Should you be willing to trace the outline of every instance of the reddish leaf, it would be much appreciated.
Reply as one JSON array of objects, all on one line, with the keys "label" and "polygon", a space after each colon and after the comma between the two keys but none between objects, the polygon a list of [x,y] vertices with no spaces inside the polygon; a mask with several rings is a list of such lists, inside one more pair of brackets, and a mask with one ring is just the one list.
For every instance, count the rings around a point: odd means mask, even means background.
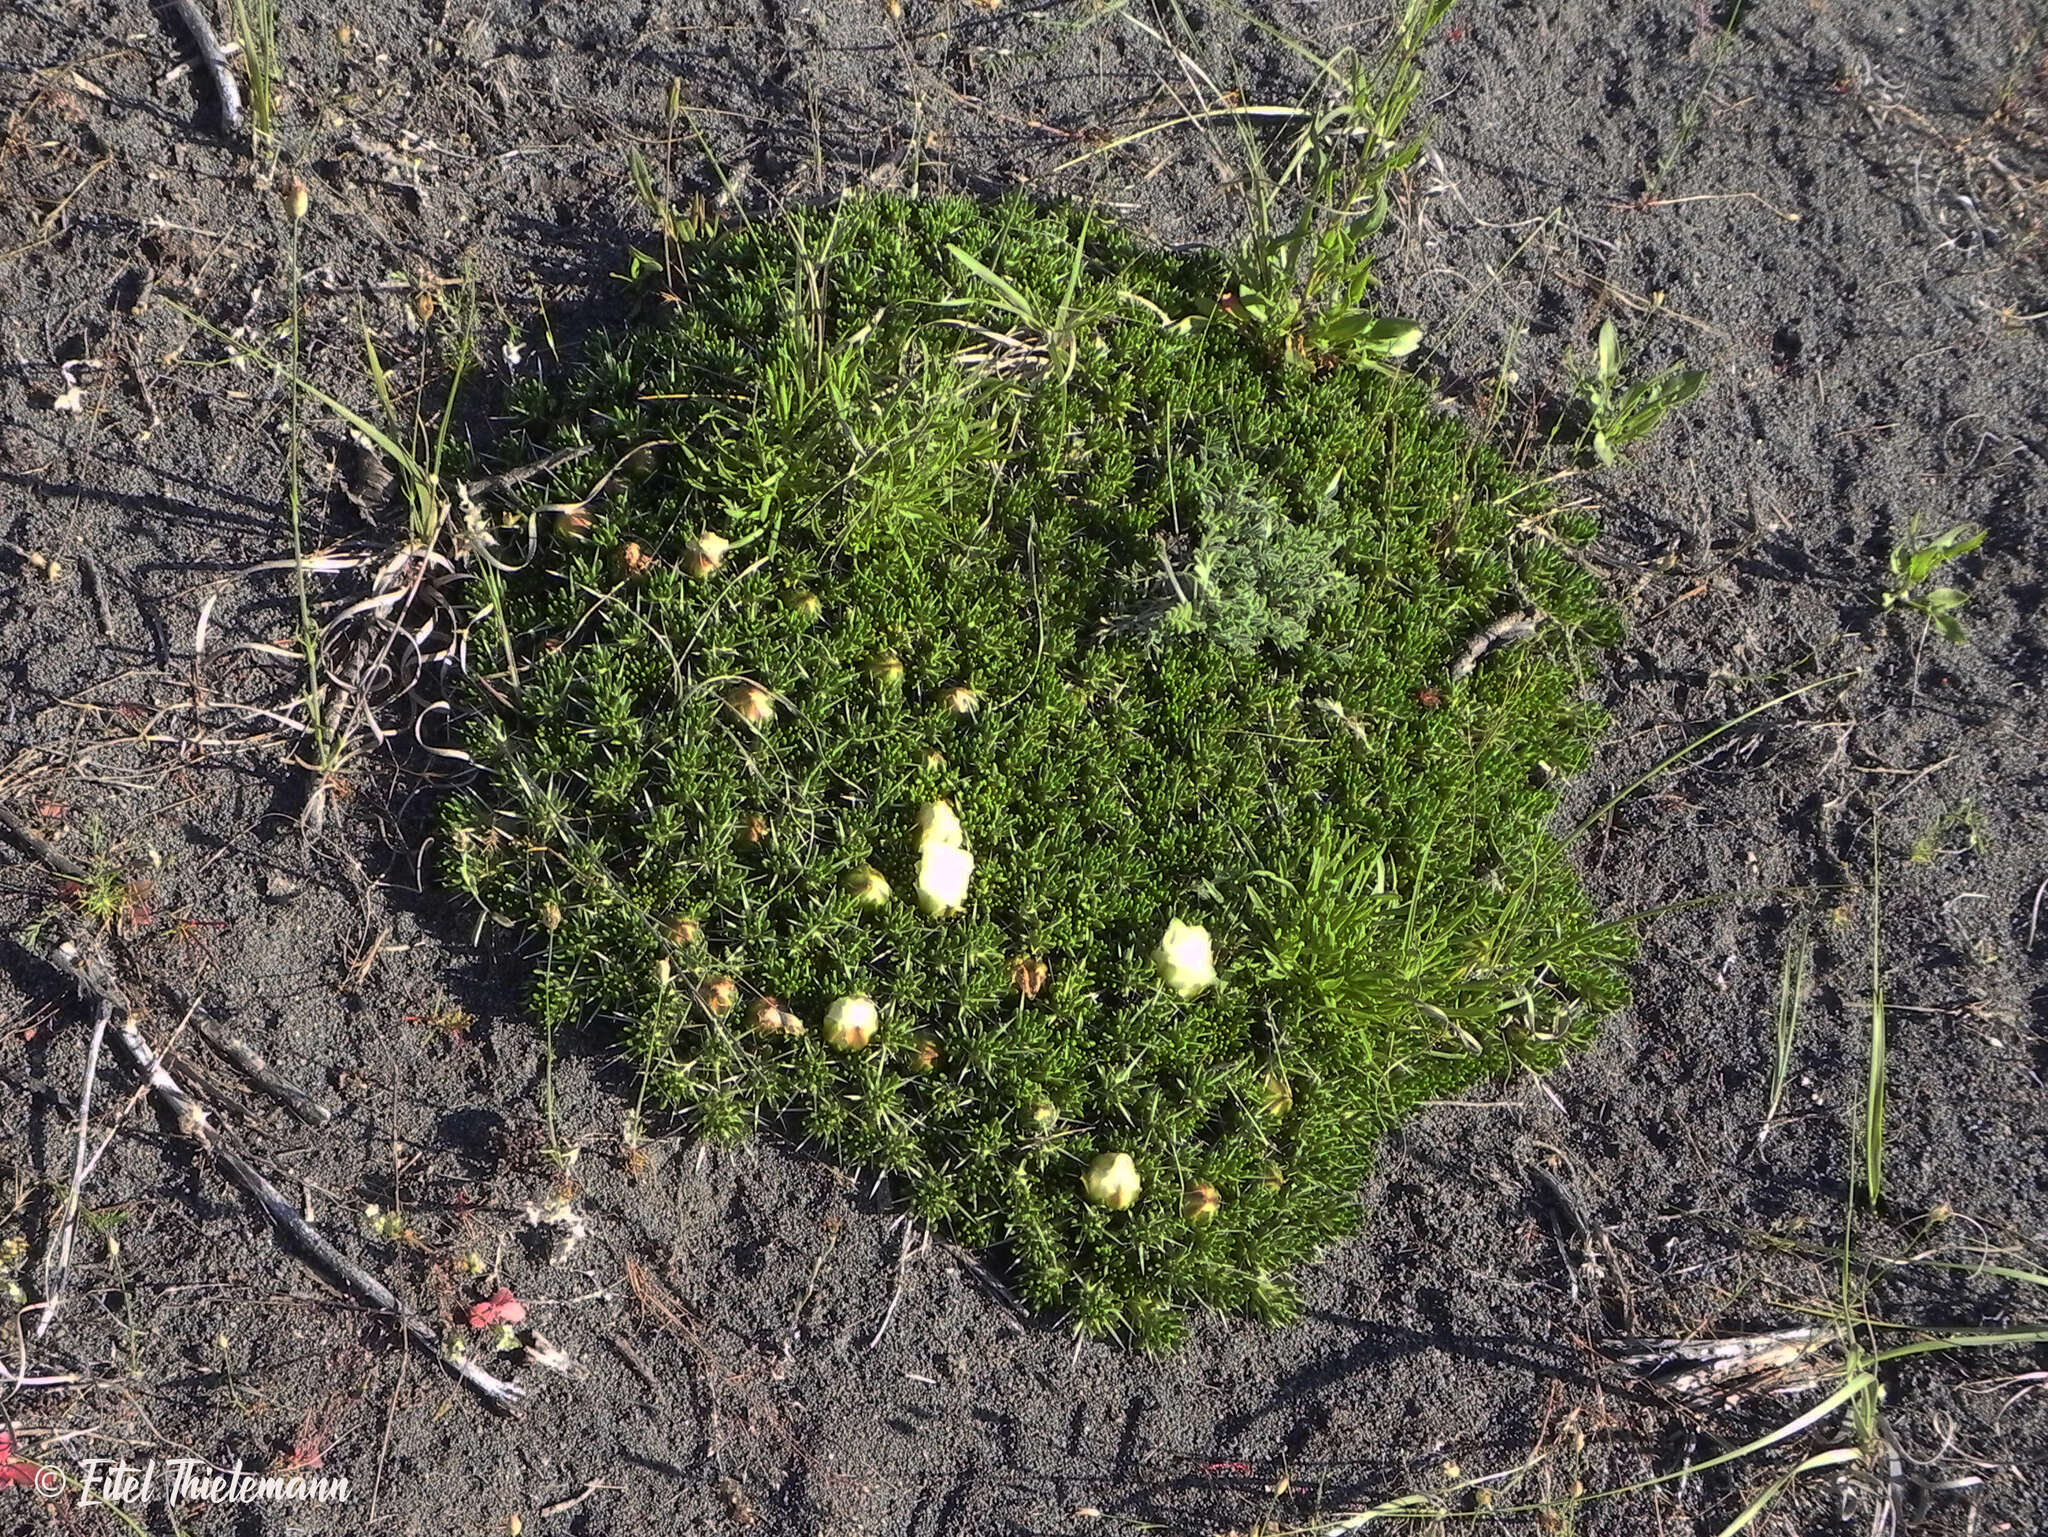
[{"label": "reddish leaf", "polygon": [[472,1304],[468,1311],[468,1323],[470,1327],[481,1330],[503,1324],[518,1324],[526,1319],[526,1310],[509,1288],[501,1287],[488,1300]]},{"label": "reddish leaf", "polygon": [[39,1464],[14,1458],[11,1432],[0,1430],[0,1487],[11,1486],[34,1487]]}]

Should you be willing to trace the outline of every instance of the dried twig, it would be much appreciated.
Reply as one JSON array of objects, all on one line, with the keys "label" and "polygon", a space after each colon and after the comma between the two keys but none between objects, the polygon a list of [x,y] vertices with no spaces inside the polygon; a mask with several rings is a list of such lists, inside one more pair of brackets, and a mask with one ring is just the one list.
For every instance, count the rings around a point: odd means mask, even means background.
[{"label": "dried twig", "polygon": [[1026,1333],[1026,1322],[1030,1315],[1012,1291],[962,1247],[951,1246],[951,1255],[956,1264],[984,1288],[989,1296],[1009,1312],[1007,1316],[999,1315],[1000,1321],[1013,1332],[1020,1334]]},{"label": "dried twig", "polygon": [[98,564],[89,554],[81,553],[78,558],[88,596],[93,606],[103,638],[110,640],[115,639],[115,627],[102,573]]},{"label": "dried twig", "polygon": [[25,853],[43,863],[56,873],[82,880],[90,873],[85,865],[60,852],[24,824],[4,807],[0,805],[0,835],[4,835]]},{"label": "dried twig", "polygon": [[193,1021],[201,1037],[212,1050],[228,1061],[257,1088],[281,1105],[300,1122],[311,1127],[323,1127],[332,1120],[332,1112],[305,1093],[277,1076],[263,1057],[238,1036],[223,1029],[195,1003],[190,1003]]},{"label": "dried twig", "polygon": [[867,1348],[871,1352],[877,1348],[885,1336],[899,1308],[905,1290],[908,1262],[913,1252],[921,1252],[930,1245],[930,1233],[926,1231],[920,1245],[915,1224],[907,1214],[903,1219],[903,1235],[901,1241],[894,1285],[890,1301],[879,1326]]},{"label": "dried twig", "polygon": [[463,490],[473,498],[504,491],[545,474],[587,455],[594,445],[579,445],[557,451],[530,463],[518,466],[483,479],[464,483]]},{"label": "dried twig", "polygon": [[1534,636],[1545,616],[1540,610],[1516,611],[1497,620],[1475,635],[1448,670],[1448,681],[1456,682],[1469,675],[1489,650],[1528,639]]},{"label": "dried twig", "polygon": [[239,127],[241,116],[241,97],[226,56],[210,21],[193,0],[169,0],[170,7],[189,34],[215,89],[220,106],[223,130],[231,134]]},{"label": "dried twig", "polygon": [[101,1048],[115,1007],[109,1000],[101,999],[97,1008],[94,1028],[89,1041],[79,1102],[73,1175],[65,1203],[57,1255],[45,1288],[45,1301],[36,1329],[36,1337],[41,1340],[60,1309],[68,1280],[79,1205],[87,1170],[87,1147],[90,1135],[90,1114]]},{"label": "dried twig", "polygon": [[134,1011],[105,967],[67,939],[54,944],[45,957],[97,1003],[110,1006],[109,1021],[119,1043],[178,1133],[197,1143],[229,1180],[256,1202],[287,1247],[331,1286],[361,1303],[394,1319],[404,1336],[481,1394],[493,1406],[508,1409],[524,1395],[524,1388],[497,1378],[465,1358],[449,1358],[432,1329],[411,1314],[381,1282],[358,1267],[301,1218],[296,1209],[263,1174],[231,1147],[200,1105],[187,1094],[139,1032]]},{"label": "dried twig", "polygon": [[599,1491],[622,1491],[622,1486],[606,1484],[592,1479],[577,1494],[544,1507],[540,1511],[540,1515],[545,1518],[563,1514],[580,1506]]},{"label": "dried twig", "polygon": [[[1842,1332],[1832,1325],[1819,1325],[1730,1339],[1633,1341],[1608,1346],[1622,1364],[1656,1380],[1661,1387],[1679,1398],[1701,1401],[1722,1397],[1733,1398],[1745,1386],[1786,1394],[1808,1391],[1827,1375],[1826,1363],[1816,1359],[1841,1342]],[[1661,1375],[1668,1367],[1685,1362],[1692,1368],[1673,1376]]]},{"label": "dried twig", "polygon": [[622,1358],[637,1377],[646,1385],[659,1401],[665,1401],[666,1395],[660,1381],[639,1354],[618,1333],[606,1333],[603,1337]]},{"label": "dried twig", "polygon": [[[1580,1301],[1580,1272],[1583,1264],[1591,1277],[1593,1271],[1589,1223],[1562,1183],[1539,1165],[1531,1163],[1524,1167],[1556,1219],[1547,1225],[1566,1274],[1573,1303]],[[1574,1245],[1580,1250],[1576,1257],[1573,1252]]]}]

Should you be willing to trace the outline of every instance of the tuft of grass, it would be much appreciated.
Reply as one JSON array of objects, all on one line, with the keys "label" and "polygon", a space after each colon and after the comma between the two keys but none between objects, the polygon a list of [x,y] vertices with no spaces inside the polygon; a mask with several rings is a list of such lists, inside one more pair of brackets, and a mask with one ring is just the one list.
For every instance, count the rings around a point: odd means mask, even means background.
[{"label": "tuft of grass", "polygon": [[[860,199],[704,233],[646,279],[650,311],[569,387],[519,396],[520,453],[597,448],[542,489],[557,535],[502,591],[512,662],[475,694],[465,744],[482,775],[447,805],[444,875],[486,914],[534,936],[538,1022],[608,1021],[657,1108],[720,1140],[770,1124],[890,1176],[912,1213],[1005,1260],[1023,1296],[1096,1334],[1168,1349],[1196,1306],[1284,1321],[1298,1309],[1289,1271],[1357,1223],[1357,1190],[1377,1139],[1407,1112],[1493,1072],[1550,1066],[1620,1000],[1627,931],[1594,921],[1548,819],[1558,778],[1582,766],[1601,718],[1574,690],[1577,654],[1616,633],[1589,577],[1552,541],[1522,535],[1523,485],[1410,382],[1361,365],[1297,370],[1244,330],[1172,322],[1220,281],[1216,262],[1147,250],[1088,212],[1024,202]],[[950,803],[975,866],[963,913],[939,919],[917,908],[920,808]],[[1186,1000],[1163,987],[1151,954],[1173,919],[1211,933],[1221,984]],[[1160,561],[1185,571],[1226,545],[1241,562],[1212,560],[1198,623],[1139,633]],[[1525,603],[1551,616],[1538,637],[1447,678],[1472,636]],[[852,1051],[820,1039],[832,1003],[859,994],[880,1005],[880,1032]],[[1082,1176],[1115,1153],[1132,1158],[1142,1190],[1128,1210],[1091,1204]]]},{"label": "tuft of grass", "polygon": [[104,929],[132,932],[147,923],[154,914],[152,885],[148,880],[133,876],[111,857],[99,857],[90,862],[83,877],[63,883],[63,894],[81,915]]},{"label": "tuft of grass", "polygon": [[[399,706],[411,692],[427,655],[467,659],[476,624],[482,624],[509,676],[517,683],[511,640],[503,626],[502,581],[517,562],[505,549],[512,530],[491,520],[479,500],[493,482],[447,483],[465,455],[451,437],[457,399],[476,360],[478,319],[474,284],[466,271],[448,304],[437,305],[447,384],[439,413],[429,420],[415,405],[409,419],[400,410],[391,378],[367,325],[363,332],[365,374],[383,424],[312,383],[303,372],[299,316],[294,308],[283,325],[284,356],[231,334],[182,305],[173,305],[191,324],[215,338],[235,361],[260,365],[287,387],[286,501],[291,557],[261,567],[291,571],[298,614],[298,655],[307,676],[300,718],[276,717],[303,730],[309,751],[297,760],[313,779],[301,825],[316,833],[324,824],[326,805],[366,732],[383,741],[389,734],[373,719],[377,709]],[[408,538],[400,550],[368,555],[307,548],[300,444],[309,400],[333,413],[367,449],[389,461],[406,500]],[[312,577],[373,567],[369,594],[330,618],[317,614]],[[455,611],[449,592],[456,582],[470,582],[483,597],[450,627]],[[293,210],[285,258],[288,275],[299,271],[299,212]],[[427,746],[444,758],[462,755]]]},{"label": "tuft of grass", "polygon": [[[1202,32],[1178,5],[1161,8],[1157,27],[1124,6],[1106,8],[1082,27],[1113,17],[1173,52],[1186,81],[1207,103],[1113,139],[1055,168],[1059,172],[1168,131],[1191,127],[1209,134],[1218,124],[1235,128],[1246,197],[1247,239],[1227,262],[1218,288],[1194,297],[1179,322],[1191,329],[1228,322],[1254,335],[1281,360],[1318,369],[1340,360],[1381,367],[1414,351],[1422,336],[1414,321],[1377,315],[1365,302],[1375,283],[1375,244],[1390,210],[1389,186],[1420,157],[1425,137],[1409,121],[1422,87],[1420,54],[1454,0],[1401,0],[1386,45],[1370,53],[1347,47],[1325,57],[1254,11],[1227,4],[1221,10],[1305,63],[1312,73],[1312,87],[1301,103],[1254,102],[1244,79],[1217,79],[1241,60],[1204,59]],[[1277,125],[1289,131],[1269,145],[1261,131]]]},{"label": "tuft of grass", "polygon": [[1670,144],[1646,178],[1642,195],[1645,200],[1653,199],[1665,188],[1678,161],[1697,137],[1705,115],[1706,104],[1732,51],[1747,8],[1745,0],[1731,0],[1717,28],[1707,65],[1698,87],[1681,111],[1672,131]]},{"label": "tuft of grass", "polygon": [[1581,1510],[1661,1487],[1683,1489],[1710,1472],[1759,1475],[1761,1485],[1743,1489],[1741,1508],[1714,1530],[1717,1537],[1733,1537],[1752,1529],[1811,1474],[1829,1472],[1841,1520],[1867,1513],[1861,1528],[1877,1533],[1904,1529],[1902,1505],[1915,1487],[1903,1474],[1905,1456],[1887,1421],[1887,1383],[1898,1364],[1918,1357],[1990,1350],[2022,1350],[2048,1343],[2048,1327],[2036,1316],[2000,1326],[1905,1324],[1879,1315],[1871,1298],[1880,1281],[1919,1270],[1947,1271],[2006,1281],[2048,1294],[2048,1273],[2022,1266],[1943,1260],[1924,1253],[1898,1259],[1864,1255],[1845,1242],[1837,1297],[1806,1309],[1821,1321],[1809,1328],[1731,1339],[1655,1342],[1650,1354],[1627,1360],[1640,1368],[1687,1367],[1683,1374],[1662,1379],[1669,1390],[1703,1407],[1765,1396],[1825,1393],[1816,1403],[1740,1444],[1641,1480],[1588,1490],[1576,1484],[1569,1499],[1542,1492],[1557,1452],[1546,1448],[1503,1470],[1457,1475],[1436,1491],[1406,1493],[1302,1528],[1319,1537],[1404,1521],[1475,1519],[1513,1524],[1533,1518],[1540,1530],[1574,1530]]},{"label": "tuft of grass", "polygon": [[283,78],[283,63],[278,40],[279,0],[231,0],[230,13],[247,75],[247,109],[253,149],[259,161],[267,159],[274,143],[278,100]]},{"label": "tuft of grass", "polygon": [[[285,376],[287,409],[286,504],[292,544],[292,579],[298,619],[298,643],[307,675],[305,701],[307,733],[313,751],[310,761],[300,760],[315,775],[313,807],[323,806],[326,789],[341,775],[346,739],[331,716],[326,673],[322,658],[323,630],[315,620],[304,516],[302,454],[304,390],[302,368],[303,339],[300,306],[291,302],[286,321],[288,351]],[[298,294],[302,219],[288,207],[286,267],[289,294]],[[251,120],[253,130],[264,134],[268,128],[253,128],[265,119],[257,111],[256,60],[252,50]]]},{"label": "tuft of grass", "polygon": [[[1657,1377],[1666,1392],[1697,1407],[1730,1406],[1744,1399],[1826,1392],[1818,1402],[1741,1445],[1644,1479],[1589,1491],[1575,1487],[1572,1501],[1512,1497],[1524,1480],[1551,1459],[1542,1449],[1508,1469],[1458,1477],[1437,1491],[1405,1493],[1307,1528],[1317,1534],[1350,1533],[1381,1522],[1479,1515],[1500,1521],[1533,1516],[1546,1530],[1564,1528],[1577,1505],[1607,1502],[1650,1489],[1687,1483],[1713,1469],[1740,1471],[1781,1459],[1716,1536],[1733,1537],[1752,1528],[1811,1473],[1833,1472],[1843,1520],[1858,1505],[1867,1506],[1873,1533],[1901,1529],[1905,1456],[1886,1418],[1887,1383],[1898,1363],[1925,1356],[2048,1345],[2048,1277],[2026,1246],[2003,1251],[1972,1242],[1969,1262],[1944,1259],[1926,1240],[1954,1214],[1944,1204],[1913,1225],[1913,1253],[1900,1259],[1870,1252],[1862,1213],[1880,1207],[1887,1056],[1881,946],[1881,838],[1873,820],[1871,946],[1872,1020],[1863,1112],[1854,1131],[1839,1245],[1800,1253],[1833,1268],[1833,1294],[1798,1308],[1816,1321],[1811,1326],[1732,1339],[1651,1341],[1643,1353],[1621,1357],[1621,1364]],[[1998,1303],[1999,1324],[1902,1322],[1883,1314],[1876,1298],[1884,1282],[1919,1271],[1938,1271],[2009,1282],[2037,1294],[2034,1309]],[[1781,978],[1778,1064],[1764,1130],[1775,1114],[1787,1072],[1809,945],[1803,918],[1793,929]],[[2024,1263],[1992,1263],[1999,1254],[2022,1256]]]},{"label": "tuft of grass", "polygon": [[1326,58],[1309,52],[1299,41],[1247,12],[1240,17],[1307,61],[1315,73],[1315,94],[1300,107],[1296,130],[1277,156],[1267,154],[1256,136],[1257,118],[1237,116],[1253,228],[1243,249],[1232,258],[1219,313],[1248,327],[1288,357],[1320,367],[1341,358],[1380,366],[1415,351],[1422,331],[1413,320],[1378,315],[1366,302],[1375,282],[1375,246],[1390,210],[1390,186],[1420,158],[1425,136],[1409,122],[1422,87],[1420,54],[1453,5],[1451,0],[1402,0],[1386,46],[1369,55],[1350,48]]}]

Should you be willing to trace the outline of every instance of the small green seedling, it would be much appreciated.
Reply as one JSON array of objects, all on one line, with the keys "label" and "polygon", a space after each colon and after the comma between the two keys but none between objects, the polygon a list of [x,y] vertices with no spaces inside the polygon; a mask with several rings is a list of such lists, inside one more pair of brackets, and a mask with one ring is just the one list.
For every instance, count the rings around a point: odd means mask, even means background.
[{"label": "small green seedling", "polygon": [[1973,801],[1965,801],[1960,805],[1944,812],[1914,840],[1907,862],[1916,866],[1932,864],[1938,858],[1985,851],[1989,841],[1989,828],[1984,813]]},{"label": "small green seedling", "polygon": [[1624,390],[1621,379],[1622,355],[1616,328],[1610,319],[1603,322],[1597,344],[1594,373],[1581,379],[1576,392],[1587,417],[1581,442],[1589,444],[1595,457],[1604,465],[1613,465],[1617,451],[1653,432],[1667,413],[1693,399],[1705,385],[1708,373],[1674,365]]},{"label": "small green seedling", "polygon": [[131,931],[145,924],[152,915],[150,886],[148,881],[131,876],[113,858],[94,859],[83,877],[65,884],[66,894],[79,913],[104,929]]},{"label": "small green seedling", "polygon": [[1958,523],[1925,543],[1912,543],[1916,536],[1909,530],[1908,540],[1893,547],[1889,562],[1893,581],[1882,596],[1885,609],[1903,608],[1917,612],[1948,641],[1960,644],[1967,638],[1955,612],[1968,601],[1968,594],[1951,586],[1918,591],[1940,567],[1975,552],[1984,542],[1988,530]]}]

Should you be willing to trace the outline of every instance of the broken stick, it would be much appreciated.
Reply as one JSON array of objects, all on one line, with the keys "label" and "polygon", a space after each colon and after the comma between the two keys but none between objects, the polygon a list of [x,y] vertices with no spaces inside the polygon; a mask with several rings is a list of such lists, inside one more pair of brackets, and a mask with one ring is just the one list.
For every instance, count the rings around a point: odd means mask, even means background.
[{"label": "broken stick", "polygon": [[522,1387],[495,1377],[466,1358],[450,1358],[432,1329],[409,1313],[389,1289],[334,1248],[255,1167],[230,1146],[199,1103],[187,1094],[139,1032],[134,1010],[104,965],[84,953],[74,941],[64,938],[45,952],[45,958],[74,982],[86,997],[109,1009],[109,1029],[179,1134],[197,1143],[229,1180],[255,1201],[285,1245],[329,1285],[363,1305],[391,1317],[405,1337],[498,1408],[508,1409],[525,1395]]},{"label": "broken stick", "polygon": [[208,1047],[229,1062],[258,1089],[278,1103],[303,1124],[317,1129],[330,1123],[332,1113],[304,1092],[280,1078],[261,1055],[238,1036],[226,1030],[195,1001],[179,998],[190,1010],[196,1028]]},{"label": "broken stick", "polygon": [[1448,680],[1454,683],[1469,675],[1488,652],[1496,647],[1517,643],[1533,637],[1546,616],[1541,610],[1515,611],[1493,622],[1473,637],[1461,654],[1448,668]]},{"label": "broken stick", "polygon": [[209,20],[193,0],[170,0],[171,9],[188,32],[217,93],[224,132],[234,133],[241,121],[241,98],[224,50]]}]

